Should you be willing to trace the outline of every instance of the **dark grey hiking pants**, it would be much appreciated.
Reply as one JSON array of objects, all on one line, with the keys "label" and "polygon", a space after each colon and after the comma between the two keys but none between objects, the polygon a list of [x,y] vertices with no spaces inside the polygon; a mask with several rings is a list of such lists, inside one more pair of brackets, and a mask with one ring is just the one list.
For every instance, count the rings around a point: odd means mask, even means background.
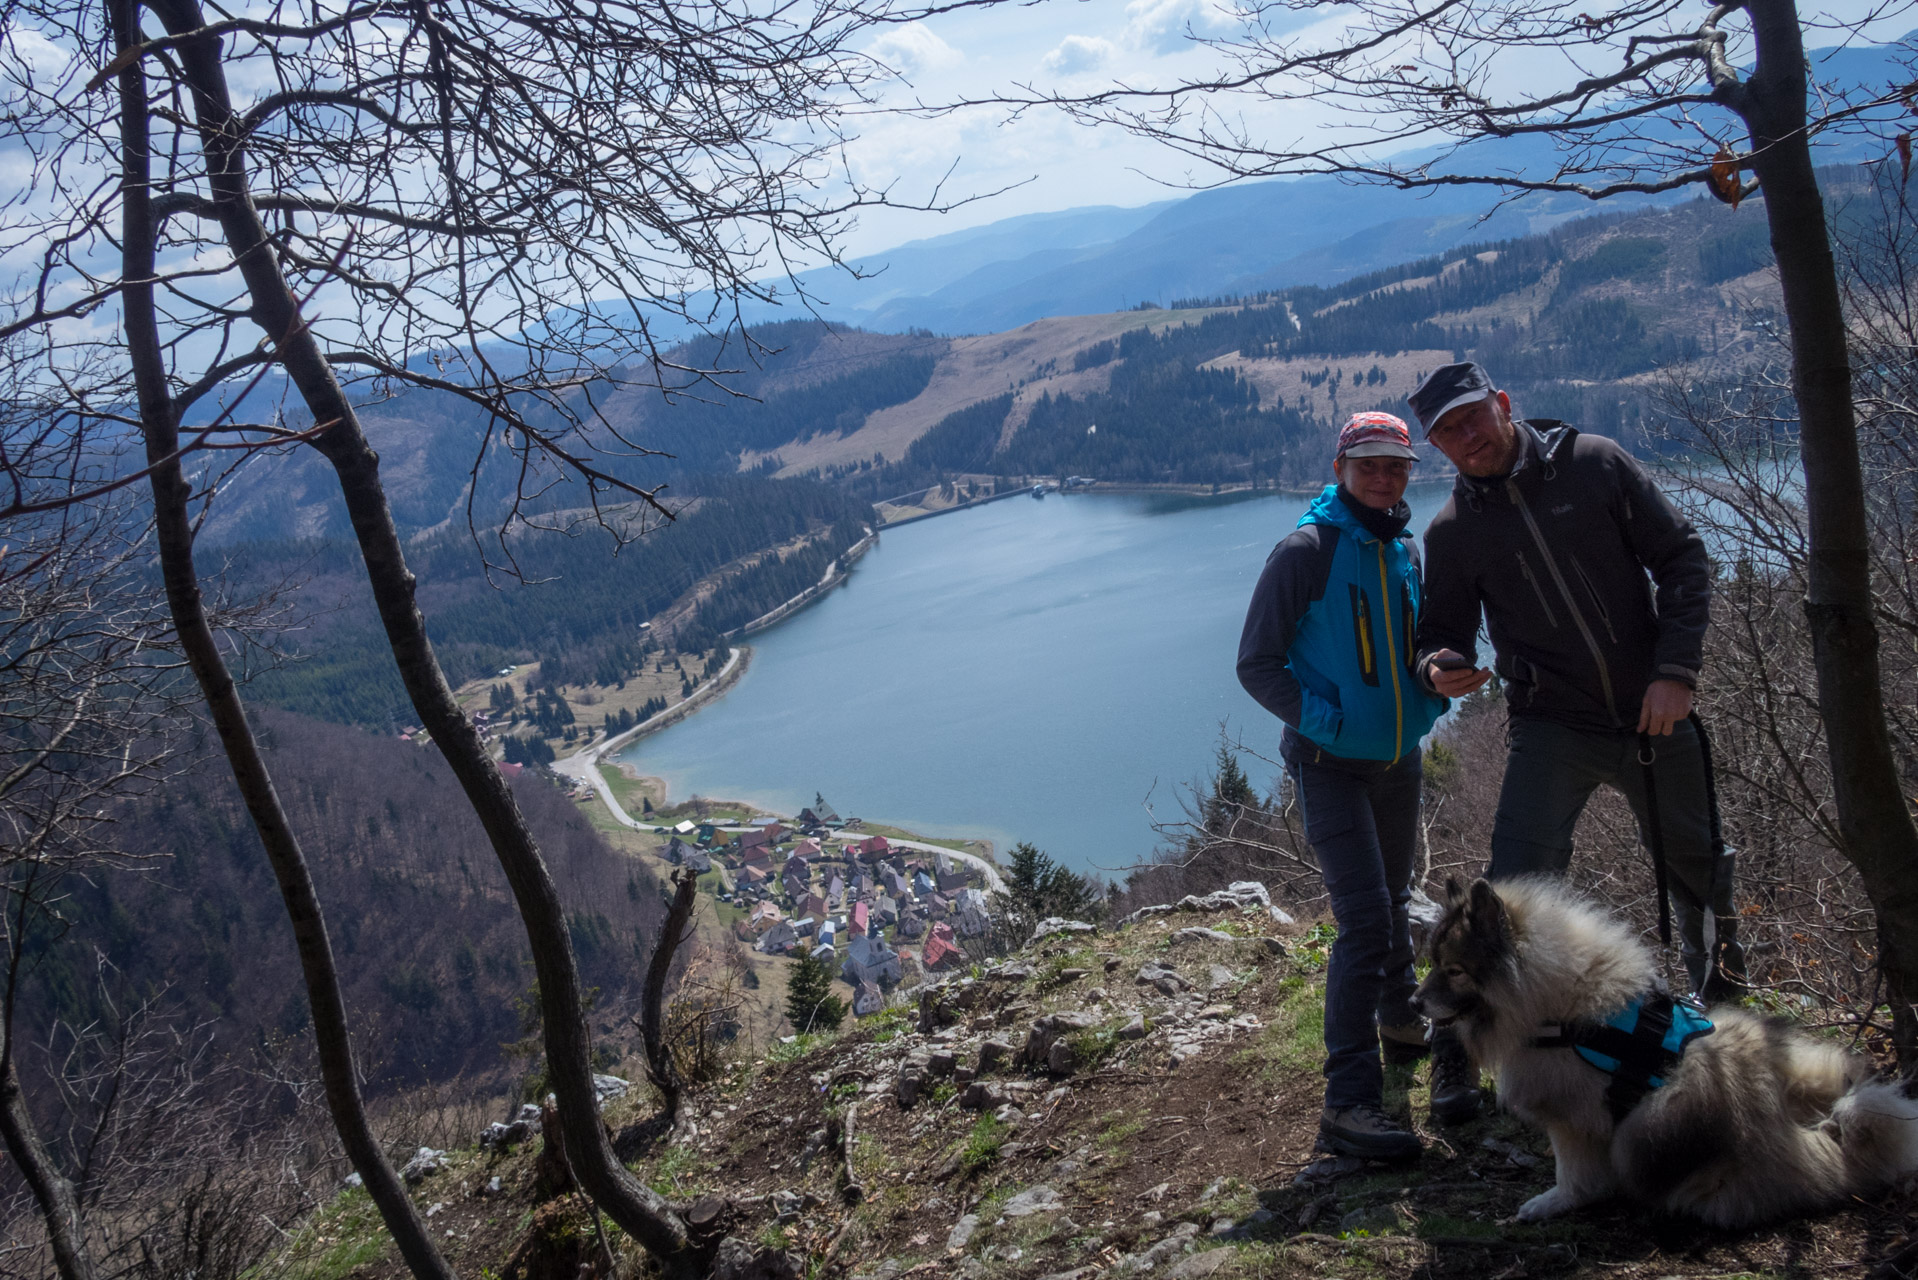
[{"label": "dark grey hiking pants", "polygon": [[[1489,879],[1539,873],[1564,874],[1572,857],[1574,828],[1589,797],[1603,783],[1624,794],[1638,821],[1641,838],[1649,847],[1645,780],[1637,734],[1589,731],[1522,716],[1511,721],[1507,762],[1494,828]],[[1726,966],[1742,973],[1732,901],[1733,856],[1713,853],[1704,757],[1695,726],[1684,720],[1669,737],[1652,737],[1655,788],[1674,912],[1684,961],[1695,992],[1702,989],[1709,967],[1704,908],[1711,907],[1716,940],[1727,951]]]},{"label": "dark grey hiking pants", "polygon": [[1305,831],[1320,865],[1338,931],[1329,955],[1324,1016],[1326,1107],[1336,1109],[1358,1105],[1381,1106],[1383,1083],[1379,1026],[1412,1026],[1418,1019],[1409,1002],[1417,983],[1407,910],[1417,849],[1422,759],[1415,749],[1395,763],[1340,761],[1288,737],[1288,759],[1303,813]]}]

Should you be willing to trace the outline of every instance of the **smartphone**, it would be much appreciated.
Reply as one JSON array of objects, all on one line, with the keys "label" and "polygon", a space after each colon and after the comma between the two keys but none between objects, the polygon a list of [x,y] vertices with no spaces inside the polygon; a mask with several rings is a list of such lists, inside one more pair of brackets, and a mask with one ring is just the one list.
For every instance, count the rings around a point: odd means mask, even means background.
[{"label": "smartphone", "polygon": [[1454,657],[1433,659],[1433,664],[1439,671],[1451,671],[1472,668],[1472,663],[1464,657]]}]

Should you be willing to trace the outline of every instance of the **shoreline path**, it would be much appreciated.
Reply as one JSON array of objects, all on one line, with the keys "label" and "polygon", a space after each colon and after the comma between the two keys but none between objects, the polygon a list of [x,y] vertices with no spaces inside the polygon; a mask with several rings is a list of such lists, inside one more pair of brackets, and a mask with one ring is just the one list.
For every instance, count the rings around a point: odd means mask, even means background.
[{"label": "shoreline path", "polygon": [[[673,716],[694,701],[702,699],[726,680],[741,660],[742,651],[736,647],[730,650],[727,662],[713,677],[693,690],[689,697],[622,733],[553,763],[551,767],[556,773],[591,786],[614,818],[629,829],[652,832],[657,824],[636,821],[619,803],[599,766],[605,752],[625,746],[663,717]],[[993,890],[1003,892],[1006,886],[996,866],[985,858],[932,843],[888,836],[889,844],[924,852],[941,853],[968,864],[981,873]],[[750,825],[717,826],[718,831],[737,833],[751,830]]]}]

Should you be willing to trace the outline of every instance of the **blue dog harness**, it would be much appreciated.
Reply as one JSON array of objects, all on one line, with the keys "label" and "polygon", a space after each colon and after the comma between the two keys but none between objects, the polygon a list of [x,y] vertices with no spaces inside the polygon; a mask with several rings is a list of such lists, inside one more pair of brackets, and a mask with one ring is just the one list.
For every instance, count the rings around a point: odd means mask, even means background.
[{"label": "blue dog harness", "polygon": [[1698,1010],[1659,991],[1637,998],[1602,1021],[1559,1024],[1532,1040],[1535,1048],[1572,1048],[1587,1062],[1612,1076],[1606,1100],[1615,1123],[1621,1122],[1651,1090],[1661,1088],[1691,1042],[1713,1032],[1715,1026]]}]

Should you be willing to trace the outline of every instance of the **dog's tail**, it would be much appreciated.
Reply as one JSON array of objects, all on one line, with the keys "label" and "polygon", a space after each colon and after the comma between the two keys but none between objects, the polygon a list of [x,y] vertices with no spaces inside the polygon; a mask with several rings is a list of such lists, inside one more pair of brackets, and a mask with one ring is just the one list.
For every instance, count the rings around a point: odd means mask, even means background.
[{"label": "dog's tail", "polygon": [[1843,1157],[1850,1193],[1869,1194],[1889,1187],[1918,1170],[1918,1101],[1908,1096],[1898,1082],[1874,1078],[1856,1084],[1833,1106],[1827,1130],[1837,1140]]}]

